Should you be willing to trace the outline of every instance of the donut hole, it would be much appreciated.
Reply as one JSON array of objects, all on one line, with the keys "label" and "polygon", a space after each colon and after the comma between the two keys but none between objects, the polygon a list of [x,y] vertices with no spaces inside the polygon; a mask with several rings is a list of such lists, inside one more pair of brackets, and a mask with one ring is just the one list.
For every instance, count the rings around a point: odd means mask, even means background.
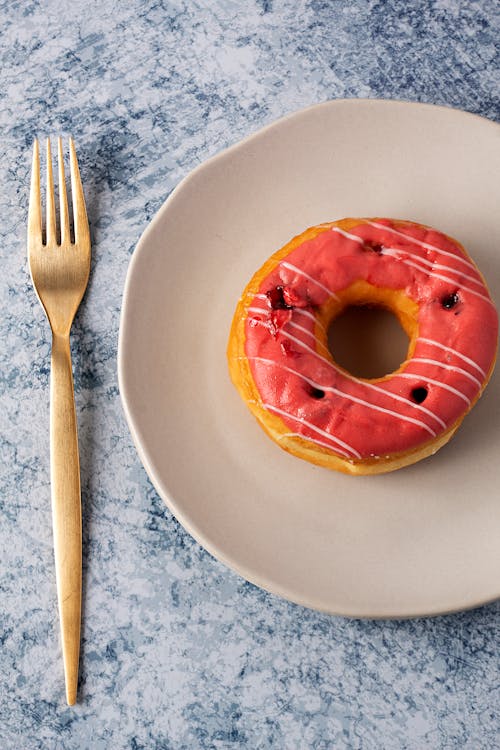
[{"label": "donut hole", "polygon": [[285,291],[283,285],[278,285],[267,292],[265,292],[272,310],[287,310],[292,309],[292,305],[287,303],[285,297]]},{"label": "donut hole", "polygon": [[371,251],[378,254],[381,254],[383,249],[383,245],[380,243],[368,240],[365,240],[363,246],[366,250]]},{"label": "donut hole", "polygon": [[396,315],[385,307],[364,304],[360,305],[349,305],[331,322],[328,331],[328,346],[335,362],[354,376],[369,379],[381,378],[397,370],[408,354],[409,338]]},{"label": "donut hole", "polygon": [[441,303],[442,307],[447,310],[453,309],[458,303],[460,299],[457,292],[453,292],[453,293],[446,295],[442,298]]},{"label": "donut hole", "polygon": [[317,400],[322,399],[326,396],[325,391],[314,386],[309,386],[307,390],[308,390],[308,393],[312,398]]},{"label": "donut hole", "polygon": [[411,392],[411,396],[414,401],[418,404],[420,404],[424,402],[428,395],[428,389],[424,386],[420,386],[414,388]]}]

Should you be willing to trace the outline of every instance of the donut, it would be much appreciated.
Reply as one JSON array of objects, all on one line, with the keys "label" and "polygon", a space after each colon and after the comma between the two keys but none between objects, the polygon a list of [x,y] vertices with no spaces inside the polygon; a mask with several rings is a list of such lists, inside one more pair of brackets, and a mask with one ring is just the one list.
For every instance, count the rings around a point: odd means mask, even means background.
[{"label": "donut", "polygon": [[[227,351],[230,376],[240,395],[267,434],[285,451],[318,465],[355,475],[374,474],[400,469],[431,455],[448,442],[485,388],[495,365],[498,333],[498,315],[482,275],[458,241],[430,227],[415,222],[382,218],[348,218],[310,227],[272,255],[255,274],[241,295],[233,318]],[[366,305],[388,309],[397,316],[410,341],[406,358],[395,371],[378,378],[357,377],[336,363],[328,347],[328,330],[332,320],[348,307]]]}]

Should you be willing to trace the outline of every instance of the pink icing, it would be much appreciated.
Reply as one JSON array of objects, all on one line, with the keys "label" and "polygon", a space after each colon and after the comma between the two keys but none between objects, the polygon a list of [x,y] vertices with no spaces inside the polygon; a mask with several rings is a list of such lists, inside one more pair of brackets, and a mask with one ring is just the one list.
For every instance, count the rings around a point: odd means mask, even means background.
[{"label": "pink icing", "polygon": [[[389,220],[383,219],[357,225],[347,232],[335,227],[296,247],[263,281],[248,310],[245,351],[263,406],[282,419],[292,433],[308,439],[345,458],[356,459],[387,455],[412,449],[438,436],[455,423],[466,412],[481,390],[494,361],[498,331],[498,317],[486,287],[476,268],[453,241],[435,230],[417,225],[396,226]],[[403,291],[418,304],[418,337],[413,357],[406,361],[401,371],[381,381],[368,381],[345,374],[334,364],[328,351],[317,343],[315,333],[315,309],[360,278],[374,286]]]}]

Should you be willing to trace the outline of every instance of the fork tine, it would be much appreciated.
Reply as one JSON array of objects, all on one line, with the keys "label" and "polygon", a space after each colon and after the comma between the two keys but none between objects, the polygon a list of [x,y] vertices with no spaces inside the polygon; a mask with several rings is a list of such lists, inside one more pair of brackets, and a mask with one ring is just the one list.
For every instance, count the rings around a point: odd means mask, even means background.
[{"label": "fork tine", "polygon": [[80,175],[74,142],[72,138],[69,139],[70,149],[70,163],[73,211],[74,225],[75,243],[84,242],[89,239],[89,229],[84,196]]},{"label": "fork tine", "polygon": [[46,244],[49,245],[56,244],[56,225],[55,210],[54,189],[52,165],[50,139],[47,137],[47,167],[46,172],[47,176],[46,199]]},{"label": "fork tine", "polygon": [[61,244],[70,243],[70,234],[69,217],[68,204],[65,180],[64,162],[61,136],[58,139],[58,170],[59,192],[60,213],[61,235]]},{"label": "fork tine", "polygon": [[42,226],[41,205],[40,182],[40,170],[39,147],[38,140],[35,138],[33,146],[33,155],[30,194],[28,217],[28,245],[35,244],[40,245],[42,241]]}]

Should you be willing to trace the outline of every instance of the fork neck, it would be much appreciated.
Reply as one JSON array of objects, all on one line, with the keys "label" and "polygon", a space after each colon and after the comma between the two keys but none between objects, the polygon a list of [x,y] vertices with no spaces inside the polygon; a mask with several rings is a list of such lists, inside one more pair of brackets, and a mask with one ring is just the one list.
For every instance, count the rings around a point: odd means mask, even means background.
[{"label": "fork neck", "polygon": [[62,322],[49,318],[50,327],[52,336],[52,341],[59,340],[69,340],[72,320],[67,325],[65,321],[63,326],[61,323]]},{"label": "fork neck", "polygon": [[57,354],[66,355],[70,355],[70,339],[69,330],[66,332],[52,331],[52,354],[53,356]]}]

